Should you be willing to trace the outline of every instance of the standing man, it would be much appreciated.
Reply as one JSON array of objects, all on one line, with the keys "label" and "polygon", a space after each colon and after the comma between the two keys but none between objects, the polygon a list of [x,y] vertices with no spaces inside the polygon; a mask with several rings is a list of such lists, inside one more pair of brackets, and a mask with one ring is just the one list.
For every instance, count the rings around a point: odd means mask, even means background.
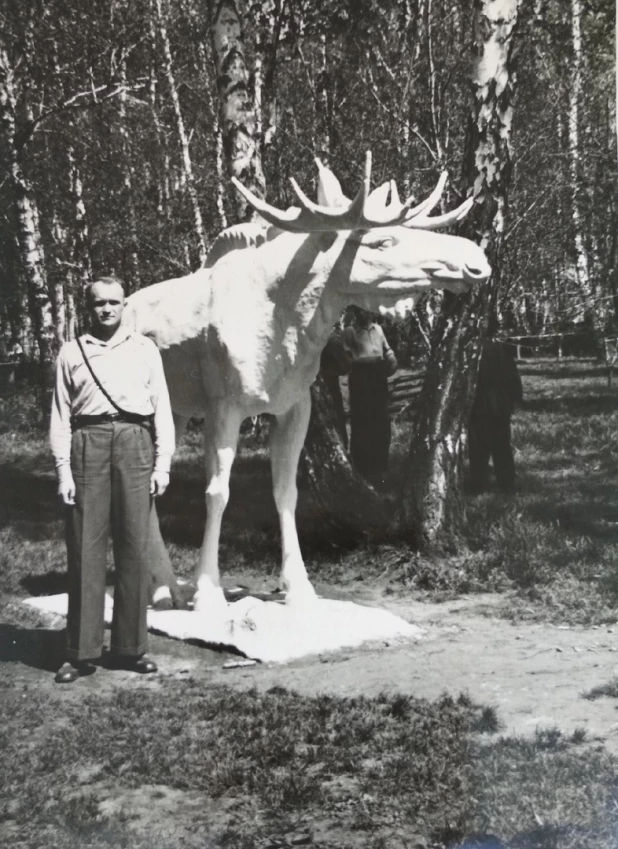
[{"label": "standing man", "polygon": [[505,492],[512,492],[515,487],[515,466],[511,438],[511,418],[517,403],[521,402],[523,397],[522,382],[512,353],[506,345],[492,340],[483,340],[476,389],[468,429],[468,445],[470,469],[470,485],[473,493],[480,493],[487,488],[489,481],[489,461],[491,456],[499,489]]},{"label": "standing man", "polygon": [[358,471],[375,487],[381,488],[385,485],[391,437],[391,424],[389,408],[388,377],[396,372],[398,365],[396,358],[385,337],[382,329],[371,314],[357,307],[351,309],[354,322],[344,330],[344,344],[352,360],[349,376],[349,396],[351,419],[351,456]]},{"label": "standing man", "polygon": [[343,341],[343,334],[340,322],[335,325],[322,352],[320,362],[320,372],[328,389],[334,409],[336,428],[346,451],[348,450],[348,440],[344,405],[340,382],[340,377],[348,373],[352,365],[352,358]]},{"label": "standing man", "polygon": [[149,583],[148,551],[151,498],[163,494],[168,484],[171,459],[175,447],[173,421],[160,353],[152,341],[121,326],[125,298],[122,281],[112,275],[91,283],[86,290],[86,302],[92,331],[63,345],[58,358],[49,437],[58,475],[58,492],[67,508],[68,604],[66,661],[55,676],[58,683],[69,683],[97,669],[91,662],[101,657],[103,648],[106,559],[110,526],[113,543],[116,579],[109,665],[141,673],[157,672],[157,665],[145,656],[147,645],[146,615]]}]

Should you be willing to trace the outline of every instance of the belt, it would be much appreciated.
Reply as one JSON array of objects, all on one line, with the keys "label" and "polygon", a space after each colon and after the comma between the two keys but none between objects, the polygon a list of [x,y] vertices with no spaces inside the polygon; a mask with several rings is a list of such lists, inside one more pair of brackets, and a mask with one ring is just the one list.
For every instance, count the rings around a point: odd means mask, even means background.
[{"label": "belt", "polygon": [[73,431],[93,425],[116,422],[131,423],[147,426],[153,425],[154,415],[142,415],[126,412],[116,412],[97,415],[77,415],[71,417],[71,427]]}]

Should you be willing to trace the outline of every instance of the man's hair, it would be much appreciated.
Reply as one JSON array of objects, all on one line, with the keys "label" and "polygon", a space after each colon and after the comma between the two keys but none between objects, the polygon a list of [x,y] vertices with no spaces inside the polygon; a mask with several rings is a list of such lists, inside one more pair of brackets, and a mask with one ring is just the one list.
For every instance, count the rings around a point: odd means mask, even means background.
[{"label": "man's hair", "polygon": [[102,277],[87,284],[85,288],[85,295],[86,305],[89,306],[92,304],[92,290],[95,284],[114,285],[118,285],[122,288],[123,296],[126,296],[125,283],[114,274]]}]

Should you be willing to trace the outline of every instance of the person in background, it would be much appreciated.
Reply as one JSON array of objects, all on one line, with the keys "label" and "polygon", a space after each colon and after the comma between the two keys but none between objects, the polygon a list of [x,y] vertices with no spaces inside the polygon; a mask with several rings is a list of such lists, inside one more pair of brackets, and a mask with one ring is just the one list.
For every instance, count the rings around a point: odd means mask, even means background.
[{"label": "person in background", "polygon": [[320,366],[320,372],[328,389],[333,405],[337,430],[347,452],[348,449],[348,438],[344,405],[340,382],[340,377],[348,373],[352,365],[352,358],[345,346],[341,324],[338,322],[335,326],[321,355]]},{"label": "person in background", "polygon": [[85,294],[92,332],[62,345],[57,362],[50,430],[50,440],[58,478],[58,491],[66,507],[68,567],[68,605],[66,660],[55,677],[56,683],[70,683],[97,670],[92,661],[101,657],[103,650],[106,561],[109,531],[111,527],[116,575],[109,666],[141,673],[157,672],[157,665],[145,655],[147,644],[146,614],[149,582],[149,529],[152,497],[162,495],[168,485],[171,459],[175,447],[174,426],[160,353],[152,341],[121,326],[125,289],[117,277],[104,277],[88,286]]},{"label": "person in background", "polygon": [[349,393],[351,420],[351,432],[350,447],[353,463],[361,474],[374,486],[381,488],[385,486],[391,437],[391,423],[389,410],[388,377],[396,372],[398,366],[396,358],[385,337],[382,329],[372,314],[353,306],[348,312],[351,318],[351,324],[345,328],[343,336],[344,345],[352,361],[349,377]]},{"label": "person in background", "polygon": [[487,489],[489,482],[489,460],[492,459],[498,486],[503,492],[512,492],[515,487],[515,466],[511,438],[511,418],[516,405],[523,400],[522,382],[511,349],[505,344],[491,340],[483,340],[476,389],[468,429],[468,444],[470,471],[470,488],[473,493],[479,493]]},{"label": "person in background", "polygon": [[17,337],[12,337],[7,349],[7,354],[6,361],[18,365],[22,363],[24,356],[23,349]]}]

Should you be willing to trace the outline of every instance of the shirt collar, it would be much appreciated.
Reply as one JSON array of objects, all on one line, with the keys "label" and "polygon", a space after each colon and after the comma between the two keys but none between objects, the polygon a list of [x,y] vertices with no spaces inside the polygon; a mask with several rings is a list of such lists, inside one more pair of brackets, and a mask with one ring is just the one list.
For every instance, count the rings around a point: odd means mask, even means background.
[{"label": "shirt collar", "polygon": [[131,331],[121,326],[119,329],[109,341],[102,340],[89,333],[84,334],[84,341],[89,344],[104,347],[114,348],[126,341],[131,335]]}]

